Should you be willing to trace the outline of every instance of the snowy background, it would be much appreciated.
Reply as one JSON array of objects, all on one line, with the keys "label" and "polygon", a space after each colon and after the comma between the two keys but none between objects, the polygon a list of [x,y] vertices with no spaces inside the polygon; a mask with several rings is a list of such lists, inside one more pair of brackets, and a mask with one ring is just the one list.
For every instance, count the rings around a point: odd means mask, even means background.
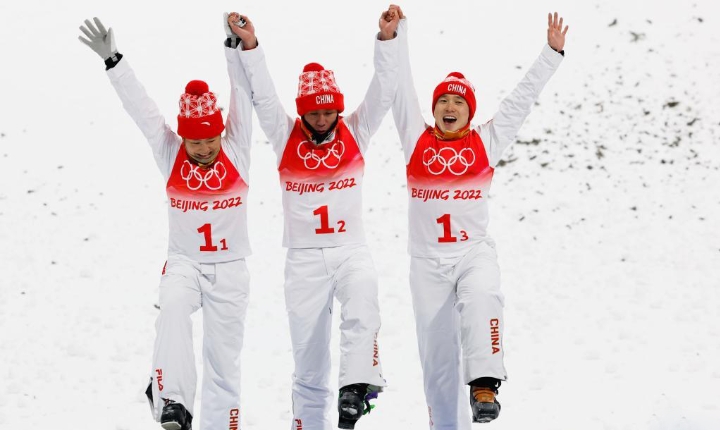
[{"label": "snowy background", "polygon": [[[432,88],[452,70],[462,71],[477,87],[477,121],[487,121],[545,44],[546,12],[559,10],[570,26],[565,59],[497,171],[491,195],[491,233],[497,241],[506,303],[506,364],[511,379],[501,387],[502,417],[479,428],[503,429],[664,430],[720,430],[720,14],[716,0],[648,1],[630,0],[486,2],[413,0],[401,5],[409,18],[411,59],[420,101],[429,120]],[[298,75],[305,63],[316,61],[335,71],[350,113],[361,100],[372,73],[372,47],[379,14],[388,4],[377,0],[357,1],[156,2],[9,0],[0,6],[0,429],[156,429],[143,394],[150,369],[159,276],[166,257],[167,227],[164,185],[144,139],[121,106],[96,55],[76,40],[83,20],[96,15],[115,30],[117,44],[174,129],[178,98],[189,79],[205,79],[225,107],[230,96],[222,45],[221,12],[237,10],[253,18],[281,99],[292,113]],[[358,423],[360,429],[424,429],[427,422],[408,283],[406,196],[403,158],[392,117],[388,115],[367,156],[364,196],[366,228],[379,273],[383,326],[380,347],[389,387],[379,400],[377,409]],[[249,208],[251,292],[243,364],[243,429],[288,429],[292,362],[283,295],[282,211],[274,154],[255,122]],[[194,316],[198,361],[202,318]],[[336,360],[338,333],[334,332],[333,354]]]}]

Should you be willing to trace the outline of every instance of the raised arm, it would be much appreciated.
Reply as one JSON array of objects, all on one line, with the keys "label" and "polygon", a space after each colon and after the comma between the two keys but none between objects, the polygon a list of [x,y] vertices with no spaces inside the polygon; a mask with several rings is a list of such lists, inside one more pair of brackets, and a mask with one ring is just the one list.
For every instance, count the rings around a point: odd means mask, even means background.
[{"label": "raised arm", "polygon": [[84,21],[85,25],[79,28],[86,37],[79,36],[79,40],[89,47],[104,60],[108,76],[122,102],[124,108],[135,122],[151,146],[156,162],[165,178],[169,177],[174,159],[180,147],[181,138],[167,125],[156,104],[147,94],[144,88],[136,77],[127,60],[117,52],[112,27],[107,31],[98,18],[94,18],[94,23],[89,20]]},{"label": "raised arm", "polygon": [[379,127],[392,104],[397,87],[398,75],[398,42],[396,38],[397,27],[400,20],[400,15],[396,6],[391,5],[389,9],[381,14],[379,21],[380,31],[375,41],[374,60],[374,74],[364,99],[357,109],[346,118],[346,122],[353,134],[362,152],[366,150],[372,137]]},{"label": "raised arm", "polygon": [[277,156],[277,162],[280,162],[284,149],[295,121],[285,111],[277,95],[271,76],[267,67],[263,50],[258,44],[253,23],[246,15],[240,15],[244,22],[244,26],[232,25],[232,31],[243,40],[244,49],[238,52],[243,67],[250,83],[252,100],[261,128],[272,145]]},{"label": "raised arm", "polygon": [[417,95],[411,68],[409,55],[407,18],[400,12],[400,21],[398,27],[398,34],[399,78],[397,91],[392,106],[392,112],[396,128],[398,132],[405,157],[406,164],[409,161],[418,139],[427,126],[423,117]]},{"label": "raised arm", "polygon": [[549,14],[548,19],[547,44],[545,44],[540,55],[523,78],[508,97],[502,101],[498,111],[490,121],[479,127],[481,137],[485,145],[490,164],[494,167],[499,162],[505,149],[514,141],[518,132],[542,90],[559,66],[564,56],[563,48],[568,27],[562,28],[562,18],[558,19],[558,13],[553,16]]},{"label": "raised arm", "polygon": [[231,26],[241,24],[245,20],[238,14],[234,12],[229,14],[224,12],[223,25],[227,37],[225,43],[225,53],[231,87],[230,104],[225,127],[226,133],[224,143],[226,152],[233,154],[236,161],[242,177],[247,181],[250,161],[250,152],[252,133],[252,106],[250,84],[239,58],[236,49],[244,50],[246,45],[252,45],[243,41],[232,32]]}]

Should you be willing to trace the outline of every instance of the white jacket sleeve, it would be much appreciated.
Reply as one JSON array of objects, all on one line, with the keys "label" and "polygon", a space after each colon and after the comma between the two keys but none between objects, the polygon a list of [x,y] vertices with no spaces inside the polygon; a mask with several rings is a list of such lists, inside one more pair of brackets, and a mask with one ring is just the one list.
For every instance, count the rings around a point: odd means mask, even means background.
[{"label": "white jacket sleeve", "polygon": [[252,127],[252,106],[250,84],[235,49],[226,47],[225,52],[231,87],[230,101],[225,128],[226,132],[223,141],[223,148],[233,161],[245,183],[249,185],[249,174]]},{"label": "white jacket sleeve", "polygon": [[546,43],[541,53],[524,77],[508,97],[502,101],[499,109],[491,120],[479,127],[479,132],[489,158],[490,165],[494,167],[500,160],[505,149],[514,141],[518,131],[529,114],[532,106],[538,98],[540,93],[559,66],[563,59],[562,55],[554,51]]},{"label": "white jacket sleeve", "polygon": [[399,65],[399,79],[397,92],[393,101],[392,110],[393,116],[405,157],[406,164],[409,162],[418,140],[427,127],[426,123],[422,115],[414,83],[409,56],[407,18],[400,20],[398,28],[399,45],[398,49]]},{"label": "white jacket sleeve", "polygon": [[117,65],[107,71],[108,76],[122,102],[124,108],[138,126],[150,145],[156,162],[165,179],[169,178],[175,158],[179,150],[182,139],[167,125],[156,104],[147,94],[144,88],[136,77],[127,60],[123,58]]},{"label": "white jacket sleeve", "polygon": [[397,89],[398,73],[398,60],[397,56],[398,46],[398,36],[393,39],[384,41],[376,39],[374,53],[374,73],[370,85],[363,100],[357,109],[345,118],[345,122],[356,140],[362,153],[368,148],[371,138],[378,129],[387,113],[390,109]]},{"label": "white jacket sleeve", "polygon": [[294,120],[285,111],[278,97],[267,66],[263,49],[258,45],[255,49],[238,52],[246,74],[250,82],[252,94],[252,100],[261,128],[270,142],[277,156],[277,163],[279,164],[294,124]]}]

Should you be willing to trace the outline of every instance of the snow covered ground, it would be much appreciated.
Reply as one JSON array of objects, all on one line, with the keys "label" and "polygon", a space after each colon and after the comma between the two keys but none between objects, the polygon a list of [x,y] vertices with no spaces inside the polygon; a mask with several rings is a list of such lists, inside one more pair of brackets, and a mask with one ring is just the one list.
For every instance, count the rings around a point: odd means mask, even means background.
[{"label": "snow covered ground", "polygon": [[[409,18],[411,55],[421,105],[429,112],[432,89],[449,71],[460,70],[477,86],[477,121],[486,121],[536,57],[545,41],[546,12],[559,10],[569,25],[566,60],[547,87],[496,175],[491,195],[491,233],[498,243],[506,305],[506,363],[511,379],[501,388],[502,415],[496,422],[478,427],[499,429],[668,430],[711,430],[720,429],[720,53],[720,7],[712,0],[657,2],[633,0],[487,2],[414,0],[401,5]],[[121,107],[95,54],[77,41],[81,21],[96,15],[115,29],[118,47],[174,127],[177,100],[187,80],[206,79],[225,107],[229,98],[220,29],[222,11],[238,10],[253,17],[283,104],[292,113],[298,74],[306,62],[316,61],[335,71],[350,113],[361,100],[372,72],[372,40],[384,1],[266,1],[248,5],[221,0],[209,6],[194,2],[34,1],[0,3],[0,429],[156,429],[142,392],[150,369],[159,274],[165,259],[167,232],[164,186],[144,139]],[[406,194],[403,159],[392,118],[389,114],[367,157],[364,217],[380,277],[383,324],[380,347],[389,387],[379,400],[377,409],[358,424],[361,429],[423,429],[427,424],[407,276]],[[243,429],[256,430],[289,428],[292,361],[282,289],[281,205],[273,154],[255,123],[249,210],[252,288],[244,351]],[[197,335],[201,332],[200,314],[195,316]]]}]

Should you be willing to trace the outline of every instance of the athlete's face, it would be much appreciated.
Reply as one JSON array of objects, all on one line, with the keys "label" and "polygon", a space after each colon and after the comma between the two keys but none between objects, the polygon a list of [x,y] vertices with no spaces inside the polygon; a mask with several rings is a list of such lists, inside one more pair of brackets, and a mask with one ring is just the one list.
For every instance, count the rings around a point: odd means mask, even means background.
[{"label": "athlete's face", "polygon": [[308,112],[304,116],[305,121],[318,133],[323,133],[329,130],[329,129],[338,117],[338,110],[326,110],[322,109]]},{"label": "athlete's face", "polygon": [[453,94],[443,94],[437,101],[433,113],[437,127],[443,132],[452,132],[460,130],[468,124],[469,116],[469,107],[467,101],[461,96]]},{"label": "athlete's face", "polygon": [[205,139],[189,139],[185,138],[184,141],[187,154],[192,159],[202,165],[211,164],[216,158],[219,153],[221,145],[221,137],[219,135],[214,137]]}]

